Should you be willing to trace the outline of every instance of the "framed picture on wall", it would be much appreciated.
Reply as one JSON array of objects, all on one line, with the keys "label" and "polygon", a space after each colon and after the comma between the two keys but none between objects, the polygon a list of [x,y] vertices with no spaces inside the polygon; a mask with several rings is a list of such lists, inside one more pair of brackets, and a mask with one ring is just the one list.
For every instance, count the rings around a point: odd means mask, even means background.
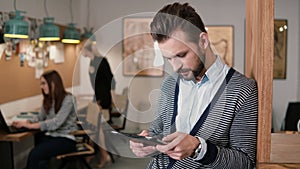
[{"label": "framed picture on wall", "polygon": [[275,19],[274,22],[274,57],[273,74],[273,78],[276,79],[286,79],[286,64],[287,44],[287,20],[281,19]]},{"label": "framed picture on wall", "polygon": [[163,66],[155,67],[153,66],[155,55],[153,43],[154,43],[150,34],[150,23],[152,20],[152,18],[140,17],[129,17],[123,19],[123,71],[124,75],[135,76],[163,76]]},{"label": "framed picture on wall", "polygon": [[220,25],[215,26],[206,26],[210,41],[215,49],[216,51],[226,64],[230,66],[233,66],[233,54],[234,48],[233,50],[234,38],[234,27],[230,25],[226,26],[228,25]]}]

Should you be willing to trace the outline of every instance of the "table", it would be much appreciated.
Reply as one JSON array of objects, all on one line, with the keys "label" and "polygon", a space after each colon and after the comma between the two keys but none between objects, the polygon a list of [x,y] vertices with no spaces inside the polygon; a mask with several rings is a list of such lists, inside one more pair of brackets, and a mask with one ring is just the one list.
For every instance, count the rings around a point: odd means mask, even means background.
[{"label": "table", "polygon": [[32,131],[24,132],[20,133],[8,134],[2,131],[0,131],[0,150],[1,168],[8,169],[14,169],[25,168],[26,162],[26,160],[17,160],[28,156],[24,156],[24,153],[28,154],[32,147],[33,147],[33,142],[34,138],[33,136],[39,131]]},{"label": "table", "polygon": [[300,168],[300,164],[296,164],[288,163],[287,164],[281,163],[262,163],[257,165],[257,169],[298,169]]},{"label": "table", "polygon": [[[0,157],[1,161],[0,166],[1,169],[22,169],[26,167],[27,156],[34,145],[34,135],[39,131],[32,131],[17,133],[12,134],[8,134],[3,131],[0,131]],[[86,109],[87,106],[90,101],[90,99],[89,95],[81,95],[76,97],[77,99],[77,110],[79,114]],[[37,108],[37,109],[33,111],[39,111],[39,108]],[[13,117],[8,117],[11,118]]]}]

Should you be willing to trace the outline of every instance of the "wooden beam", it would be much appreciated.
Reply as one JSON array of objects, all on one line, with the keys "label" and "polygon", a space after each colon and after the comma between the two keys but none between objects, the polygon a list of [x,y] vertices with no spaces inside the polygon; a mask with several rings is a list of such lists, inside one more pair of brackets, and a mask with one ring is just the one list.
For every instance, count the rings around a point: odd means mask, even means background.
[{"label": "wooden beam", "polygon": [[258,168],[261,169],[298,169],[300,168],[300,164],[283,164],[267,163],[260,163],[262,164],[258,164]]},{"label": "wooden beam", "polygon": [[258,131],[257,154],[257,163],[266,163],[270,162],[271,137],[272,109],[272,99],[273,73],[274,29],[274,4],[273,0],[246,0],[246,53],[245,72],[246,76],[254,78],[257,82],[258,88],[259,105],[258,114]]}]

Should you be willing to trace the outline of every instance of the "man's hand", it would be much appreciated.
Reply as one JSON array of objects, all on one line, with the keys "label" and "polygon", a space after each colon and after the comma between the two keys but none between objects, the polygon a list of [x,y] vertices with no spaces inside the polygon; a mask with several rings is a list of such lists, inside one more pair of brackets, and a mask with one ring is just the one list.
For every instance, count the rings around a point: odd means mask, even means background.
[{"label": "man's hand", "polygon": [[198,139],[192,136],[185,133],[177,132],[175,132],[163,138],[164,143],[165,142],[170,142],[166,145],[157,145],[156,148],[159,151],[166,154],[172,158],[176,160],[181,160],[188,157],[192,156],[195,150],[199,145],[200,144]]},{"label": "man's hand", "polygon": [[[156,146],[144,146],[143,143],[141,143],[135,142],[130,140],[130,147],[133,153],[138,157],[144,157],[153,153],[156,151],[157,151],[155,147]],[[143,136],[149,136],[149,132],[146,130],[144,130],[138,135]]]}]

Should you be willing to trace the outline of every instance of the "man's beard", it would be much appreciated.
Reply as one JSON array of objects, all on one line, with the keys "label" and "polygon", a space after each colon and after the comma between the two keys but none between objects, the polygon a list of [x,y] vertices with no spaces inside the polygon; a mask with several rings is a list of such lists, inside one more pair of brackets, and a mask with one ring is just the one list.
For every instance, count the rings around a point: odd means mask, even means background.
[{"label": "man's beard", "polygon": [[[180,69],[178,72],[180,76],[186,80],[191,80],[196,81],[196,78],[200,75],[204,68],[204,64],[201,60],[201,63],[200,61],[196,69],[195,70],[187,69]],[[180,73],[186,72],[187,71],[191,71],[193,75],[193,77],[188,78],[184,78]]]},{"label": "man's beard", "polygon": [[184,77],[179,73],[185,73],[183,72],[191,71],[193,75],[193,77],[187,78],[184,79],[187,80],[191,80],[196,81],[197,77],[202,73],[205,68],[205,60],[206,58],[205,53],[201,53],[201,52],[198,48],[198,53],[197,53],[199,60],[196,61],[198,64],[196,68],[197,69],[191,70],[193,69],[183,69],[185,68],[178,70],[179,76]]}]

